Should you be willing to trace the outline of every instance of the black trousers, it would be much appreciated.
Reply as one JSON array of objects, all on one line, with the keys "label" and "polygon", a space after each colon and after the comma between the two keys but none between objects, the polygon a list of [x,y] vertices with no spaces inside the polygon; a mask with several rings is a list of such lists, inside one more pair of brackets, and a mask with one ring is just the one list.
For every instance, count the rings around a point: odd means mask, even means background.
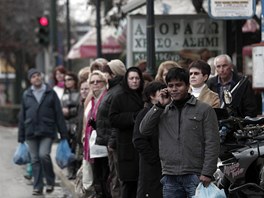
[{"label": "black trousers", "polygon": [[121,198],[136,198],[137,190],[137,181],[121,181]]},{"label": "black trousers", "polygon": [[111,198],[111,196],[108,179],[109,175],[109,168],[108,161],[108,157],[105,157],[101,158],[94,158],[94,176],[95,188],[97,196],[98,197],[107,198]]}]

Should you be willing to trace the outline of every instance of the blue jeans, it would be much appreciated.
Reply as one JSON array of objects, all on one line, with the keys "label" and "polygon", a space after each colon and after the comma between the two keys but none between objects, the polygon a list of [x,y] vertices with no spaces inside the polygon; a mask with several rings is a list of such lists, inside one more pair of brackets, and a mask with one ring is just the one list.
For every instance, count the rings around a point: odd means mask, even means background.
[{"label": "blue jeans", "polygon": [[164,175],[161,180],[161,182],[163,186],[163,198],[193,198],[191,197],[195,195],[196,186],[197,187],[200,181],[199,180],[198,176],[194,174],[190,174],[186,175],[177,175],[179,176],[173,175]]},{"label": "blue jeans", "polygon": [[31,139],[26,141],[29,147],[29,149],[31,157],[32,169],[32,173],[34,181],[33,182],[33,188],[36,189],[42,190],[44,186],[43,180],[44,174],[46,179],[47,185],[53,185],[54,187],[55,181],[55,176],[51,159],[50,155],[52,143],[53,142],[52,138],[44,137],[37,137],[39,138]]}]

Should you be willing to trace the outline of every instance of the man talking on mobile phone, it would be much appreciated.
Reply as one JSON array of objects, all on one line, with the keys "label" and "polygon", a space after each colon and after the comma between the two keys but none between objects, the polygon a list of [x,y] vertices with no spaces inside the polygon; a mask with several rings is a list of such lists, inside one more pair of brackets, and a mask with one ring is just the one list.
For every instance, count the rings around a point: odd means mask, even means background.
[{"label": "man talking on mobile phone", "polygon": [[[151,135],[154,131],[158,131],[159,135],[159,151],[162,167],[162,177],[161,182],[163,186],[163,198],[183,198],[187,197],[190,198],[195,195],[196,188],[201,181],[206,188],[210,183],[216,168],[220,145],[217,117],[213,108],[207,104],[197,100],[196,98],[188,93],[189,87],[189,73],[185,70],[181,68],[173,68],[168,71],[166,78],[167,88],[161,90],[160,94],[159,103],[153,106],[143,119],[140,126],[140,132],[144,135]],[[154,130],[157,126],[159,130]],[[166,96],[168,92],[169,97]]]}]

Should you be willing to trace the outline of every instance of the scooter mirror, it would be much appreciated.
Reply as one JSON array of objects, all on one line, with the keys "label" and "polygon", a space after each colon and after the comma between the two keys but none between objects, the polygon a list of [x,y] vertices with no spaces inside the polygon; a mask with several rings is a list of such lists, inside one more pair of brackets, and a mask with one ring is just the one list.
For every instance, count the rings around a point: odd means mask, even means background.
[{"label": "scooter mirror", "polygon": [[232,100],[232,95],[230,91],[226,90],[224,90],[224,98],[223,96],[224,103],[228,105],[231,104]]}]

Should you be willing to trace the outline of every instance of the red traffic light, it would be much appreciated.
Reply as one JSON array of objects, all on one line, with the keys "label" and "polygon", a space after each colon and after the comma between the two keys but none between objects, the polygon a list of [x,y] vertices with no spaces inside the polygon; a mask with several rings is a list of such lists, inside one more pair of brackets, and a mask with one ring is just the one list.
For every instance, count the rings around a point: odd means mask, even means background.
[{"label": "red traffic light", "polygon": [[44,17],[40,17],[39,20],[39,24],[42,26],[48,26],[49,25],[49,21],[47,17],[43,16]]}]

